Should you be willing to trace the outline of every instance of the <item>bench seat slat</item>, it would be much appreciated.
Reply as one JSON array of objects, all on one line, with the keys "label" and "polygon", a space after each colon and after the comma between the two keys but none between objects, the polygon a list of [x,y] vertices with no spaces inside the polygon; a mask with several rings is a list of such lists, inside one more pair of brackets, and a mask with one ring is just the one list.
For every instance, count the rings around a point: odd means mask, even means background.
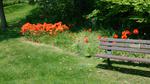
[{"label": "bench seat slat", "polygon": [[97,54],[96,57],[103,58],[108,58],[117,60],[128,61],[133,62],[137,62],[150,63],[150,59],[136,58],[132,58],[125,56],[118,56],[114,55],[102,54]]},{"label": "bench seat slat", "polygon": [[135,48],[139,48],[143,49],[141,48],[146,49],[150,49],[150,45],[144,44],[135,44],[123,43],[119,43],[113,42],[115,43],[105,42],[100,42],[100,45],[109,46],[123,47]]},{"label": "bench seat slat", "polygon": [[107,41],[108,42],[113,41],[117,42],[130,43],[137,43],[150,44],[150,40],[139,40],[127,39],[119,39],[107,38],[101,38],[100,41]]},{"label": "bench seat slat", "polygon": [[150,50],[144,49],[139,49],[129,48],[115,47],[101,46],[100,47],[100,48],[108,50],[112,50],[125,51],[130,52],[141,53],[150,54]]}]

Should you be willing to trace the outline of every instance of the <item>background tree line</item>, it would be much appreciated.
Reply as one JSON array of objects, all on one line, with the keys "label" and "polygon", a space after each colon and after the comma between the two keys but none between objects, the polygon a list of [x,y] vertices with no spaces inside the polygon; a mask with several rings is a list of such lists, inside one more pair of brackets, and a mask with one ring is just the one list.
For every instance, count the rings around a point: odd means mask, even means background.
[{"label": "background tree line", "polygon": [[[35,15],[39,16],[38,15],[48,16],[56,21],[66,21],[70,22],[75,20],[77,22],[82,22],[87,20],[87,18],[89,22],[92,22],[94,18],[96,25],[100,26],[104,26],[104,27],[116,29],[120,28],[129,27],[141,27],[141,29],[146,30],[148,30],[150,21],[150,0],[24,0],[23,2],[29,2],[29,4],[34,4],[34,3],[38,4],[39,7],[38,8],[39,13]],[[11,0],[17,2],[21,2],[23,1],[21,0]],[[4,0],[3,2],[7,2],[7,0]],[[2,3],[2,0],[1,0],[1,4]]]}]

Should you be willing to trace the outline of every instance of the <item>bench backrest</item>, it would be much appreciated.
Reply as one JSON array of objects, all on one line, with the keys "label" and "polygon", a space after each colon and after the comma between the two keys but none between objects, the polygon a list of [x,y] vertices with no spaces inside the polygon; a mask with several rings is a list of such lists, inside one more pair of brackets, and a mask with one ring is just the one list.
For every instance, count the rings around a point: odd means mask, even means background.
[{"label": "bench backrest", "polygon": [[100,48],[108,50],[115,50],[124,51],[136,53],[141,53],[150,54],[150,40],[140,40],[126,39],[120,39],[106,38],[101,38],[100,41]]}]

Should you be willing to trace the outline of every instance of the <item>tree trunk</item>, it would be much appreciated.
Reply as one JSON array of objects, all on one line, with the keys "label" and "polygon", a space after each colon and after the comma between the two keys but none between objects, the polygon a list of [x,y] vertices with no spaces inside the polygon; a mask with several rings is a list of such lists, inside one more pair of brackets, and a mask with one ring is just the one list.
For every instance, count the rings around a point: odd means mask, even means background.
[{"label": "tree trunk", "polygon": [[0,0],[0,13],[1,25],[2,31],[5,31],[7,28],[7,24],[5,15],[3,5],[3,0]]}]

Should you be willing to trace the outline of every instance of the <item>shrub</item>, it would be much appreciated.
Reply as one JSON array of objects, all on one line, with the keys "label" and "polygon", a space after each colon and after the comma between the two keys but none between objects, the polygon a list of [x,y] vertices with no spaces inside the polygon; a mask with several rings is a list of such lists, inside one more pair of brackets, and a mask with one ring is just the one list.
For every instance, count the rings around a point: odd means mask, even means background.
[{"label": "shrub", "polygon": [[89,12],[92,8],[93,4],[92,6],[93,0],[38,0],[38,3],[40,7],[42,12],[43,12],[43,15],[48,15],[53,17],[51,18],[56,18],[54,19],[61,21],[59,20],[63,21],[65,20],[70,21],[78,19],[81,19],[83,14],[87,13],[86,14],[88,13],[86,12],[90,13]]},{"label": "shrub", "polygon": [[55,34],[63,32],[69,29],[69,27],[67,25],[63,24],[61,23],[63,22],[57,22],[59,23],[51,24],[53,23],[49,23],[39,24],[41,23],[35,24],[27,23],[23,25],[21,29],[21,33],[27,37],[28,38],[32,38],[33,40],[37,40],[37,38],[35,37],[42,36],[42,34],[57,35]]},{"label": "shrub", "polygon": [[47,15],[54,16],[52,17],[60,20],[64,19],[64,17],[68,17],[73,15],[71,14],[73,10],[72,11],[73,7],[73,1],[71,0],[39,0],[38,3],[40,7],[42,12],[43,12],[43,15],[45,15],[49,16]]},{"label": "shrub", "polygon": [[150,15],[149,17],[150,12],[148,11],[150,11],[149,6],[150,8],[150,1],[148,0],[97,0],[95,4],[95,10],[94,10],[87,16],[90,18],[98,18],[96,19],[100,22],[98,23],[104,23],[102,24],[106,25],[110,24],[108,25],[115,27],[113,26],[119,25],[120,27],[124,25],[125,26],[133,27],[137,26],[137,23],[146,23],[144,22],[149,23],[150,21],[149,22]]}]

